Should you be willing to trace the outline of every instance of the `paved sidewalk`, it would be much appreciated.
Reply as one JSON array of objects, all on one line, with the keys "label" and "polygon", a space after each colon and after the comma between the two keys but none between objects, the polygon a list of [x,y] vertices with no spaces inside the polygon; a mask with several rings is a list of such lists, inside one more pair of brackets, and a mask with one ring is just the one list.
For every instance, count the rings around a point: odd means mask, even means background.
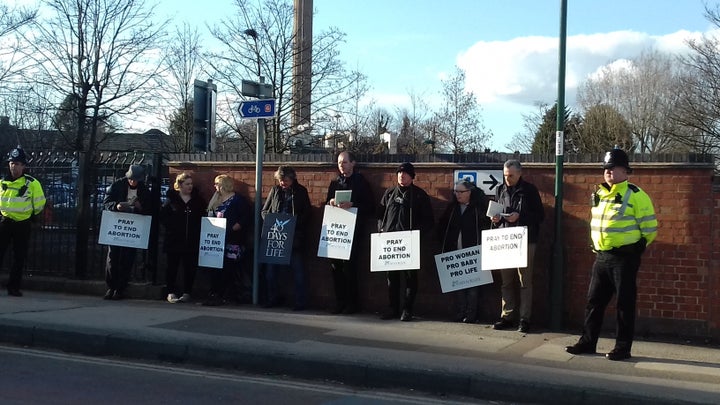
[{"label": "paved sidewalk", "polygon": [[[607,361],[603,355],[573,356],[564,352],[564,346],[574,343],[579,336],[538,330],[526,335],[513,331],[496,331],[484,324],[470,325],[419,319],[413,322],[381,321],[373,314],[338,316],[313,311],[293,312],[287,309],[266,310],[251,306],[204,307],[196,304],[170,304],[163,301],[139,300],[105,301],[99,297],[40,292],[26,290],[23,298],[0,296],[0,342],[102,356],[118,356],[220,367],[265,374],[282,374],[300,378],[333,380],[349,384],[377,387],[396,386],[428,392],[454,394],[479,398],[532,403],[560,403],[607,404],[609,400],[617,403],[654,404],[676,403],[720,404],[720,350],[710,347],[639,341],[634,344],[632,360],[620,362]],[[613,340],[601,339],[598,349],[601,354],[612,348]]]}]

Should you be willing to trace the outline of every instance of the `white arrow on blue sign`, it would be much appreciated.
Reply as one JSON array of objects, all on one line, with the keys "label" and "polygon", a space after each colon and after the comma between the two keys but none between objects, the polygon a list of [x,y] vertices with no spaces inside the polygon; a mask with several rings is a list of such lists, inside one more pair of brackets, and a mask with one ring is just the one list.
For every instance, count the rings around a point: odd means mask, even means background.
[{"label": "white arrow on blue sign", "polygon": [[486,195],[495,196],[496,189],[504,182],[503,172],[500,170],[485,170],[481,171],[475,170],[455,170],[454,173],[455,181],[466,179],[476,184],[476,186],[484,191]]},{"label": "white arrow on blue sign", "polygon": [[242,118],[254,119],[267,118],[272,118],[276,115],[275,108],[275,99],[264,99],[262,100],[244,101],[240,103],[238,110]]}]

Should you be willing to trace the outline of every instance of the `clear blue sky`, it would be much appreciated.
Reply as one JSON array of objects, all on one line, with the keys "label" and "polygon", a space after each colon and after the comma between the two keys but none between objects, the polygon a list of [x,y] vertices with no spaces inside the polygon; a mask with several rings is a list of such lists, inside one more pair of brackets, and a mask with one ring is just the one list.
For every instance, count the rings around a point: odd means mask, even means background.
[{"label": "clear blue sky", "polygon": [[[371,97],[381,104],[407,103],[408,93],[423,94],[432,103],[437,103],[441,79],[457,65],[466,71],[468,86],[477,96],[482,107],[485,126],[495,134],[492,146],[502,151],[514,134],[522,130],[522,115],[535,111],[534,102],[553,103],[557,97],[557,73],[560,0],[314,0],[314,32],[335,26],[347,34],[347,42],[342,48],[341,58],[353,69],[358,69],[367,75],[372,88]],[[566,104],[573,106],[576,85],[602,66],[619,58],[632,58],[651,46],[670,51],[678,51],[689,33],[700,33],[712,28],[703,16],[705,0],[568,0],[567,32],[568,38]],[[161,0],[159,11],[201,23],[217,21],[235,11],[233,0],[214,0],[203,2]]]}]

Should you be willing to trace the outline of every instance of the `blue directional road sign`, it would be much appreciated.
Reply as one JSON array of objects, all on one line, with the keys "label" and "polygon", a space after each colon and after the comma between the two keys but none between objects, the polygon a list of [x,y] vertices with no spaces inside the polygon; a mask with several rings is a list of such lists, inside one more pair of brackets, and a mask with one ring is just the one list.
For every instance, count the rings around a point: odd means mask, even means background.
[{"label": "blue directional road sign", "polygon": [[455,170],[454,173],[455,181],[466,179],[474,183],[479,188],[483,190],[486,195],[494,196],[497,188],[501,185],[504,180],[503,173],[501,170]]},{"label": "blue directional road sign", "polygon": [[276,115],[275,106],[275,99],[265,99],[259,100],[245,101],[241,102],[238,110],[242,118],[253,119],[268,118],[272,118]]}]

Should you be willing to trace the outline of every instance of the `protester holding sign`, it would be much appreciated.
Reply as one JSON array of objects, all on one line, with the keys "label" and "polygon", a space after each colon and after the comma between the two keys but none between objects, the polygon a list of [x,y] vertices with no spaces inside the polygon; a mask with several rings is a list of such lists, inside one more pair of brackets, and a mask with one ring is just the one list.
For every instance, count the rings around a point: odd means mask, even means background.
[{"label": "protester holding sign", "polygon": [[242,261],[246,251],[246,236],[252,231],[252,209],[247,199],[234,191],[234,181],[229,175],[217,175],[214,180],[214,185],[216,190],[208,204],[208,216],[225,219],[225,226],[223,264],[220,272],[212,271],[213,277],[210,295],[204,303],[206,305],[220,305],[228,299],[237,303],[246,302],[251,287],[250,282],[244,281],[250,279],[242,265]]},{"label": "protester holding sign", "polygon": [[[486,215],[488,204],[488,199],[484,192],[468,180],[464,179],[455,183],[453,193],[453,199],[448,205],[439,223],[440,239],[442,243],[443,252],[453,251],[479,245],[481,244],[481,231],[491,228],[491,221]],[[454,294],[456,303],[456,321],[466,323],[474,323],[477,319],[478,298],[481,287],[476,286],[460,290]]]},{"label": "protester holding sign", "polygon": [[[434,225],[433,213],[430,199],[426,192],[413,183],[416,175],[414,166],[408,162],[404,162],[396,169],[397,185],[387,189],[382,197],[377,214],[379,222],[379,232],[386,232],[420,230],[421,234],[429,232]],[[413,307],[418,287],[418,269],[387,271],[389,309],[381,314],[381,319],[397,319],[399,316],[401,321],[411,321],[413,317]],[[401,283],[401,276],[405,281],[405,293],[401,314],[399,299]]]},{"label": "protester holding sign", "polygon": [[[492,326],[498,330],[511,328],[518,324],[518,331],[524,333],[529,332],[532,309],[532,281],[533,277],[535,248],[538,237],[540,224],[544,218],[544,208],[537,188],[532,184],[522,179],[522,167],[520,162],[516,160],[509,160],[504,163],[503,173],[505,182],[496,190],[496,201],[504,206],[504,212],[493,216],[491,220],[494,225],[500,228],[523,226],[528,227],[529,239],[527,254],[527,268],[513,268],[501,270],[502,285],[501,289],[502,301],[501,319]],[[519,284],[519,302],[515,291]]]},{"label": "protester holding sign", "polygon": [[[372,216],[375,206],[371,189],[366,179],[355,170],[356,160],[353,154],[348,151],[342,151],[337,158],[337,163],[339,174],[337,178],[330,183],[325,204],[345,209],[353,207],[357,208],[357,219],[353,239],[354,241],[349,260],[331,259],[330,263],[332,271],[336,301],[336,305],[331,312],[335,314],[343,313],[348,314],[356,313],[359,309],[358,278],[359,253],[361,249],[358,245],[358,235],[365,235],[366,231],[363,227],[368,216]],[[351,190],[351,198],[349,202],[337,202],[335,196],[337,190]]]},{"label": "protester holding sign", "polygon": [[226,219],[224,256],[222,269],[211,269],[211,289],[208,297],[202,305],[213,306],[222,305],[225,301],[226,296],[237,303],[243,302],[244,285],[241,260],[245,251],[245,235],[250,228],[252,220],[250,204],[243,196],[234,193],[234,181],[229,175],[217,175],[214,180],[215,192],[208,204],[208,216]]},{"label": "protester holding sign", "polygon": [[[311,205],[307,189],[298,182],[295,170],[288,166],[280,166],[273,176],[279,182],[270,191],[261,212],[263,219],[269,213],[285,213],[296,217],[296,223],[289,267],[292,271],[294,282],[294,296],[295,302],[293,310],[300,311],[305,309],[307,296],[302,250],[308,246],[305,242],[308,221],[310,215]],[[272,307],[280,305],[282,301],[278,292],[278,271],[289,266],[274,264],[267,264],[265,270],[267,298],[264,307]]]},{"label": "protester holding sign", "polygon": [[[171,303],[182,302],[189,302],[197,269],[201,219],[205,215],[207,204],[194,186],[192,177],[186,173],[180,173],[176,177],[173,187],[167,191],[167,199],[160,212],[160,219],[165,228],[165,237],[163,247],[167,257],[166,281],[167,285],[167,301]],[[183,289],[179,290],[176,286],[178,271],[181,264],[183,268]]]},{"label": "protester holding sign", "polygon": [[[129,168],[124,177],[111,184],[102,203],[106,210],[146,215],[150,215],[151,203],[150,193],[144,181],[145,175],[144,166],[132,164]],[[136,248],[108,245],[108,253],[106,265],[106,283],[108,288],[103,298],[117,300],[122,299],[130,277],[130,273],[134,263],[136,254]]]}]

